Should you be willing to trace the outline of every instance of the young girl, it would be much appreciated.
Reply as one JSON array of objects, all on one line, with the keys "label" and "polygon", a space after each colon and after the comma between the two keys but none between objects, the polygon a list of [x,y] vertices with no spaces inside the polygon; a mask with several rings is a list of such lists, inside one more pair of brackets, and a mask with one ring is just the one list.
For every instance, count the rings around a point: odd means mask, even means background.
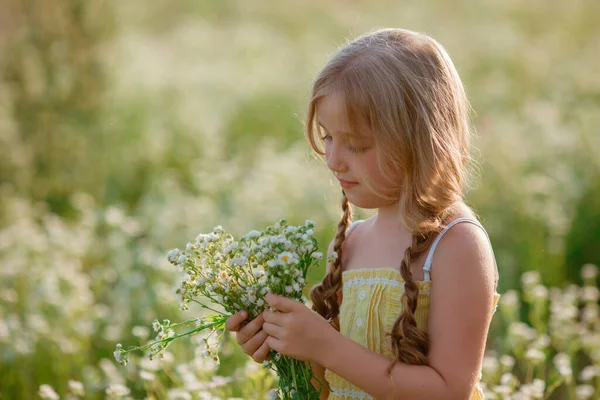
[{"label": "young girl", "polygon": [[[300,303],[269,293],[265,299],[277,312],[266,312],[246,325],[241,324],[247,315],[243,312],[231,317],[226,327],[237,332],[237,340],[247,354],[262,363],[270,349],[299,359],[311,361],[315,375],[329,386],[322,399],[482,399],[483,395],[478,384],[489,325],[497,300],[497,271],[491,246],[485,231],[463,199],[469,156],[468,103],[462,83],[449,56],[440,44],[428,36],[403,29],[383,29],[362,36],[342,48],[327,64],[315,81],[306,121],[307,137],[312,148],[322,155],[343,189],[342,218],[328,252],[330,260],[324,280],[310,292],[315,312]],[[375,217],[352,223],[352,206],[377,210]]]}]

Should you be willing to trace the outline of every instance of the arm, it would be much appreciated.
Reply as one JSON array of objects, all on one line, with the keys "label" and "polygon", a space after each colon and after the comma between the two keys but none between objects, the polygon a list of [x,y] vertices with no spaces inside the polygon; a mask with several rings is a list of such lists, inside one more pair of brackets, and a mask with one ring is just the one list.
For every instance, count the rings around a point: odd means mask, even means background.
[{"label": "arm", "polygon": [[[428,399],[467,399],[472,395],[479,373],[493,306],[495,267],[492,254],[485,233],[478,228],[465,224],[456,227],[445,235],[436,252],[438,263],[434,263],[435,283],[432,287],[429,317],[429,366],[416,366],[399,363],[392,370],[393,398]],[[351,382],[376,398],[388,399],[392,389],[387,372],[390,360],[357,344],[331,328],[325,332],[323,343],[313,355],[318,363]]]}]

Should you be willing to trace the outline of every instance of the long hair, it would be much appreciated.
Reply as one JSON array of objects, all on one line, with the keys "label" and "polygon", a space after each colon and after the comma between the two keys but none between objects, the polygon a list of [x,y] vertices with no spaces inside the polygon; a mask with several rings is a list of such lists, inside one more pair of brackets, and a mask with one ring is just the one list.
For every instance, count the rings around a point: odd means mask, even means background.
[{"label": "long hair", "polygon": [[[426,332],[417,327],[415,316],[418,298],[418,287],[411,274],[411,264],[429,248],[435,237],[443,228],[454,211],[454,205],[463,198],[463,191],[468,184],[470,157],[469,105],[462,82],[448,54],[438,42],[426,35],[402,29],[383,29],[369,33],[350,42],[334,55],[315,79],[306,119],[306,136],[316,154],[324,155],[320,129],[316,121],[319,102],[328,95],[339,95],[343,98],[352,129],[356,132],[367,129],[373,134],[379,169],[395,191],[385,192],[375,187],[368,186],[380,196],[399,203],[400,217],[404,226],[412,235],[412,243],[406,250],[399,266],[404,283],[403,308],[391,331],[392,347],[395,359],[388,369],[388,375],[396,363],[427,364],[428,341]],[[344,194],[342,205],[343,213],[334,242],[334,248],[338,256],[322,282],[311,290],[312,307],[323,317],[336,321],[339,315],[339,293],[341,286],[343,246],[351,219],[351,207]]]}]

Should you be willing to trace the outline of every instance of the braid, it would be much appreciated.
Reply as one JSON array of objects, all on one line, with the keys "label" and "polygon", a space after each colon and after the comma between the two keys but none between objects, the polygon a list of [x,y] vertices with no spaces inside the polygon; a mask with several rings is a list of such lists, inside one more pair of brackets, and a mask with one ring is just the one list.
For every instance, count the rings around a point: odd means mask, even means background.
[{"label": "braid", "polygon": [[313,303],[313,309],[325,318],[332,321],[332,325],[339,330],[339,308],[341,300],[338,296],[340,292],[342,280],[342,267],[343,245],[345,241],[347,230],[352,220],[352,208],[344,192],[341,204],[343,215],[338,225],[333,248],[337,256],[333,262],[331,270],[327,273],[322,282],[311,290],[310,296]]},{"label": "braid", "polygon": [[414,365],[423,365],[427,363],[427,355],[429,350],[427,333],[417,327],[415,316],[417,306],[419,290],[418,286],[413,279],[410,267],[413,261],[417,259],[431,244],[434,237],[433,232],[425,234],[413,234],[411,246],[405,252],[400,268],[401,275],[404,281],[404,290],[403,300],[404,304],[403,311],[393,325],[391,334],[392,340],[392,349],[395,356],[395,359],[388,368],[388,373],[391,379],[391,372],[394,366],[399,362]]}]

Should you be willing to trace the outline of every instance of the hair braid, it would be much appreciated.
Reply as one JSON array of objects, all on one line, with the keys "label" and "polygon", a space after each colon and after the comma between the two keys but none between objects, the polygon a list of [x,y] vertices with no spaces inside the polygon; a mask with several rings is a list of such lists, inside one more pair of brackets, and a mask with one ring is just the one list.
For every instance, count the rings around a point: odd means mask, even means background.
[{"label": "hair braid", "polygon": [[341,301],[341,295],[339,299],[342,280],[342,265],[343,247],[346,237],[347,230],[352,220],[352,208],[344,192],[341,203],[343,214],[337,228],[333,249],[337,256],[333,262],[331,269],[325,276],[321,284],[314,287],[311,291],[310,296],[313,303],[313,309],[325,318],[331,321],[333,326],[339,330],[339,308]]},{"label": "hair braid", "polygon": [[392,340],[392,349],[395,356],[395,359],[388,368],[388,374],[390,374],[394,366],[399,362],[415,365],[422,365],[427,363],[427,358],[429,347],[427,333],[421,329],[417,327],[415,316],[418,300],[419,289],[417,284],[413,279],[410,267],[414,260],[424,253],[431,244],[434,231],[426,234],[413,234],[411,246],[406,249],[400,268],[401,275],[404,281],[403,309],[400,315],[393,325],[391,334]]}]

